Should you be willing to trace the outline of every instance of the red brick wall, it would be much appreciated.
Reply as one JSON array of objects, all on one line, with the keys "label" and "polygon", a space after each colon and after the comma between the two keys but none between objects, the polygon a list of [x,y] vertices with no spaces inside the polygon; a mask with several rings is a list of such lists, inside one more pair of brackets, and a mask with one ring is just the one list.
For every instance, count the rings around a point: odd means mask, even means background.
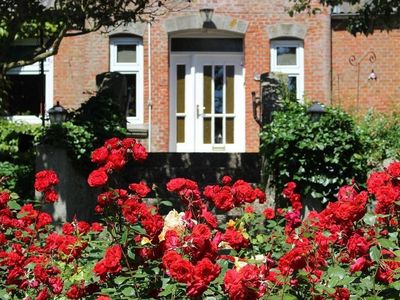
[{"label": "red brick wall", "polygon": [[[378,31],[367,37],[359,35],[355,37],[343,30],[332,30],[332,104],[343,108],[353,113],[364,114],[368,109],[373,108],[378,111],[387,112],[400,109],[399,101],[400,99],[400,30],[395,30],[391,32],[382,32]],[[349,59],[353,54],[358,62],[367,52],[372,51],[376,54],[376,62],[370,63],[368,54],[360,64],[359,81],[359,96],[357,102],[357,67],[352,66],[349,62]],[[372,68],[377,75],[377,80],[367,80]]]},{"label": "red brick wall", "polygon": [[95,79],[96,75],[109,70],[109,39],[97,32],[96,33],[74,37],[69,37],[62,40],[59,51],[54,60],[54,102],[58,101],[67,108],[77,108],[83,102],[87,100],[96,89],[96,84]]},{"label": "red brick wall", "polygon": [[[306,24],[308,28],[304,43],[305,94],[308,99],[327,102],[330,98],[330,18],[326,11],[322,14],[315,16],[304,14],[291,18],[285,10],[289,2],[277,0],[252,0],[248,1],[238,0],[221,0],[217,1],[196,1],[185,9],[160,17],[152,26],[152,98],[153,102],[152,119],[152,151],[159,152],[168,151],[169,145],[169,77],[168,64],[169,60],[168,33],[163,29],[162,20],[174,16],[197,14],[201,8],[212,7],[215,14],[225,15],[247,21],[249,25],[244,38],[244,52],[246,111],[246,152],[257,152],[259,144],[259,127],[253,119],[252,112],[251,91],[259,91],[259,84],[253,80],[255,74],[268,72],[270,68],[270,48],[267,26],[275,24],[296,23]],[[83,91],[95,89],[95,75],[108,70],[109,60],[109,54],[108,37],[96,33],[88,36],[65,39],[55,60],[55,99],[69,107],[75,107],[89,97]],[[144,92],[145,124],[148,124],[148,81],[147,70],[148,64],[147,31],[143,38],[145,63],[144,68]]]}]

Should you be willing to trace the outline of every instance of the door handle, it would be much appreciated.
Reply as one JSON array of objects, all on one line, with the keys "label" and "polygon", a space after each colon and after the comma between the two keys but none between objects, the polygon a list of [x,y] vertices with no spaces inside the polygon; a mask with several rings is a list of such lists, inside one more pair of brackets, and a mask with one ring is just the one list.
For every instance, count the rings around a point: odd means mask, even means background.
[{"label": "door handle", "polygon": [[204,114],[205,106],[200,106],[198,103],[196,106],[197,118]]}]

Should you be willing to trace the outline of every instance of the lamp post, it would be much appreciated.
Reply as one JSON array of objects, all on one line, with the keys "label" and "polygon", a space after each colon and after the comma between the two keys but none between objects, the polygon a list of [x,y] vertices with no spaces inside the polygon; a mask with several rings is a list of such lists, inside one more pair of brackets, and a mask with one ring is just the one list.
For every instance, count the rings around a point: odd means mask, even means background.
[{"label": "lamp post", "polygon": [[51,126],[52,125],[61,125],[66,119],[67,114],[67,110],[62,106],[60,104],[58,100],[57,103],[57,104],[48,110],[49,118]]},{"label": "lamp post", "polygon": [[317,122],[326,111],[326,109],[324,106],[317,102],[313,102],[313,104],[307,109],[307,113],[310,114],[312,120]]}]

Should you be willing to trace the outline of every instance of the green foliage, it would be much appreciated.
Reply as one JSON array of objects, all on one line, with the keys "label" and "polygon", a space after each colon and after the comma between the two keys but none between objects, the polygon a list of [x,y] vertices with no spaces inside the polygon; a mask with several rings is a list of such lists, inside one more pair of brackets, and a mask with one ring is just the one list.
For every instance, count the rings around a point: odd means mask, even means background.
[{"label": "green foliage", "polygon": [[37,139],[40,144],[49,145],[65,149],[68,155],[75,167],[85,173],[90,166],[90,155],[93,148],[93,144],[94,136],[86,127],[73,124],[72,122],[66,122],[61,125],[55,125],[47,127]]},{"label": "green foliage", "polygon": [[368,161],[368,165],[374,168],[378,167],[386,160],[400,160],[400,116],[397,112],[390,115],[375,113],[370,111],[359,124],[359,128],[363,143],[365,146],[365,155]]},{"label": "green foliage", "polygon": [[264,174],[273,176],[274,184],[278,190],[282,190],[284,184],[290,181],[295,181],[301,190],[301,194],[307,198],[313,198],[323,202],[332,199],[339,186],[347,184],[354,178],[359,182],[366,176],[365,161],[363,154],[363,145],[351,117],[340,110],[328,108],[326,113],[318,120],[312,120],[307,111],[307,107],[292,101],[285,101],[283,109],[275,113],[273,122],[265,126],[261,134],[261,146],[260,150],[266,161]]},{"label": "green foliage", "polygon": [[34,168],[35,158],[35,154],[33,146],[33,141],[39,132],[39,127],[35,126],[18,123],[9,122],[5,120],[0,120],[0,178],[2,178],[0,188],[9,190],[18,191],[19,196],[26,198],[32,198],[32,191]]},{"label": "green foliage", "polygon": [[72,122],[77,125],[85,127],[89,132],[93,134],[94,144],[97,147],[103,144],[104,140],[113,137],[121,137],[125,135],[126,120],[124,115],[121,114],[120,107],[116,102],[116,100],[108,96],[99,95],[90,98],[87,102],[83,103],[79,109],[75,113]]},{"label": "green foliage", "polygon": [[88,101],[82,104],[80,108],[73,113],[69,122],[65,122],[61,125],[53,125],[46,128],[38,140],[42,144],[47,144],[66,149],[68,155],[75,167],[85,175],[87,175],[91,166],[90,157],[92,151],[102,145],[106,139],[113,137],[125,137],[126,131],[124,127],[126,120],[120,113],[120,109],[113,98],[100,95],[91,97]]},{"label": "green foliage", "polygon": [[[354,6],[353,11],[354,11],[347,21],[347,30],[353,34],[361,33],[366,35],[371,34],[377,29],[385,30],[389,30],[394,28],[398,28],[400,16],[400,3],[398,0],[392,1],[387,1],[375,0],[371,1],[355,0],[318,0],[319,3],[327,8],[332,7],[346,3]],[[290,0],[292,5],[288,12],[290,16],[305,11],[311,14],[315,14],[321,12],[321,7],[318,7],[314,1],[308,0]]]}]

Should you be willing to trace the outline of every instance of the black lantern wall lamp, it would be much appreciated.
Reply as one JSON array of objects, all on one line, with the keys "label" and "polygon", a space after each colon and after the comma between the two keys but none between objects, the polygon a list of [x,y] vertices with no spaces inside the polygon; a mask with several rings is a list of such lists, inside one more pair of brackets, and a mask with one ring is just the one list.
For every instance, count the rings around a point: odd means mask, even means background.
[{"label": "black lantern wall lamp", "polygon": [[60,105],[59,101],[57,101],[57,104],[48,110],[48,113],[51,126],[52,125],[60,125],[64,122],[65,122],[67,115],[67,111],[64,107]]},{"label": "black lantern wall lamp", "polygon": [[313,102],[313,104],[307,109],[307,113],[310,115],[312,120],[314,121],[318,121],[321,117],[326,112],[326,108],[321,104],[317,102]]}]

